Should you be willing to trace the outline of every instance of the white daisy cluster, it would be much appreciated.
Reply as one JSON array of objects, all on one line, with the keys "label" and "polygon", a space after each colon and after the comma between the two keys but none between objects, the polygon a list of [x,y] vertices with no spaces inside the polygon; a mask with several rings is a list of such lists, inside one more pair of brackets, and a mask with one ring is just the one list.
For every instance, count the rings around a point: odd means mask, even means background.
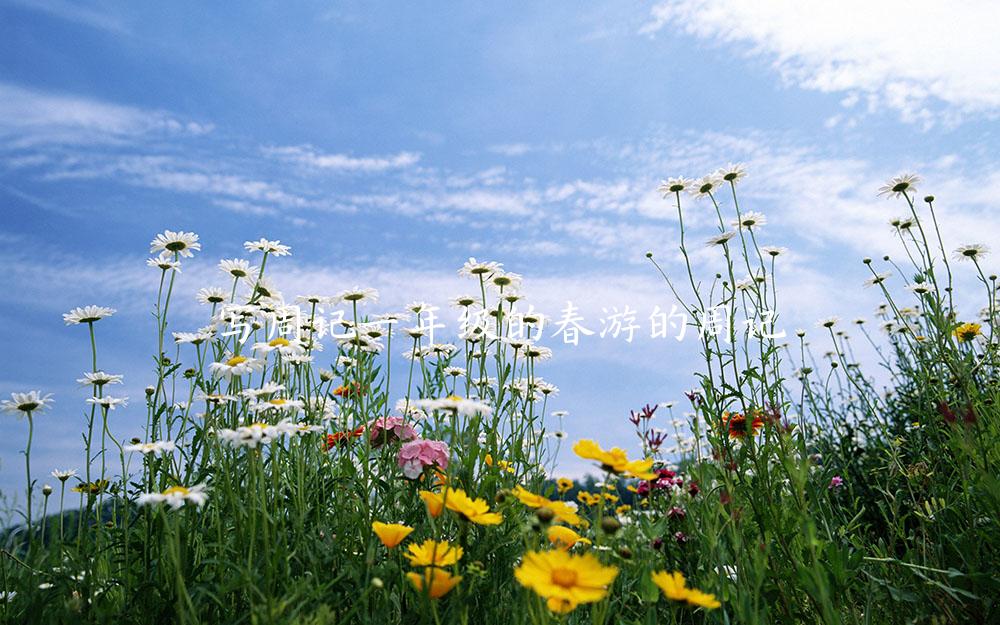
[{"label": "white daisy cluster", "polygon": [[298,423],[286,419],[276,424],[255,423],[233,429],[219,429],[216,433],[219,439],[232,447],[246,447],[254,449],[261,445],[267,445],[284,437],[301,435],[322,432],[324,428],[320,426],[302,423]]},{"label": "white daisy cluster", "polygon": [[453,396],[437,399],[419,399],[410,401],[411,405],[427,413],[437,412],[435,411],[447,412],[461,416],[469,417],[478,415],[487,416],[492,413],[492,408],[487,404],[480,401]]},{"label": "white daisy cluster", "polygon": [[137,452],[146,455],[160,456],[166,453],[173,452],[176,448],[174,441],[164,440],[162,441],[157,441],[144,443],[130,444],[123,447],[125,452]]},{"label": "white daisy cluster", "polygon": [[165,504],[175,511],[189,504],[200,508],[206,503],[207,499],[206,485],[200,484],[191,487],[179,486],[173,486],[161,492],[152,492],[140,494],[137,499],[137,504],[141,506]]}]

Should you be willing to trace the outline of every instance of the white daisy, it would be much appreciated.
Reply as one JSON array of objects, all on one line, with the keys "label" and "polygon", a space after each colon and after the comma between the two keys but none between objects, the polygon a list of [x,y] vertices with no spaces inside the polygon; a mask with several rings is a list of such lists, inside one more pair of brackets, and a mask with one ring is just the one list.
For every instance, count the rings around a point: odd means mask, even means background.
[{"label": "white daisy", "polygon": [[721,178],[716,174],[709,174],[694,182],[689,189],[689,192],[696,197],[703,197],[708,196],[716,190],[723,182]]},{"label": "white daisy", "polygon": [[869,287],[881,284],[890,277],[892,276],[892,272],[884,272],[882,273],[877,273],[871,278],[865,281],[864,284],[865,287]]},{"label": "white daisy", "polygon": [[908,289],[917,294],[928,294],[931,290],[930,285],[924,282],[922,283],[915,283],[907,287]]},{"label": "white daisy", "polygon": [[277,411],[286,412],[297,412],[304,408],[304,402],[300,400],[293,400],[282,398],[273,398],[268,400],[262,400],[250,406],[250,410],[254,412]]},{"label": "white daisy", "polygon": [[250,265],[249,261],[242,259],[224,259],[220,261],[218,266],[221,271],[236,279],[245,279],[257,274],[257,268]]},{"label": "white daisy", "polygon": [[196,300],[202,304],[217,304],[225,302],[229,296],[223,289],[216,287],[201,288],[197,293]]},{"label": "white daisy", "polygon": [[335,304],[350,303],[357,303],[361,304],[370,303],[377,303],[379,296],[378,290],[370,288],[364,288],[356,286],[356,287],[341,292],[334,296],[333,301]]},{"label": "white daisy", "polygon": [[147,266],[157,268],[163,271],[167,271],[172,270],[181,273],[181,263],[171,255],[165,252],[161,252],[157,257],[151,258],[146,261]]},{"label": "white daisy", "polygon": [[262,369],[264,364],[261,360],[244,356],[231,356],[223,362],[213,362],[208,367],[215,377],[223,377],[230,378],[234,376],[239,377]]},{"label": "white daisy", "polygon": [[216,393],[208,393],[200,392],[194,397],[198,401],[203,401],[210,404],[214,404],[218,405],[223,403],[239,401],[237,397],[232,395]]},{"label": "white daisy", "polygon": [[726,243],[730,240],[736,235],[736,231],[728,231],[730,232],[725,232],[712,237],[706,241],[706,246],[713,246],[722,245]]},{"label": "white daisy", "polygon": [[272,382],[268,382],[258,388],[253,388],[245,389],[239,393],[245,397],[257,399],[264,395],[274,394],[285,390],[286,389],[285,385]]},{"label": "white daisy", "polygon": [[391,326],[403,321],[408,321],[412,318],[408,313],[382,313],[375,316],[378,323]]},{"label": "white daisy", "polygon": [[968,245],[964,245],[956,249],[954,255],[957,260],[966,260],[977,261],[988,254],[990,250],[986,245],[980,244],[972,244]]},{"label": "white daisy", "polygon": [[726,182],[734,184],[742,179],[747,175],[745,167],[741,162],[736,164],[729,164],[727,167],[719,169],[714,175]]},{"label": "white daisy", "polygon": [[463,295],[455,297],[451,300],[451,306],[458,308],[466,308],[475,305],[479,301],[476,297],[469,295]]},{"label": "white daisy", "polygon": [[560,419],[565,417],[569,415],[569,412],[565,410],[557,410],[550,413],[552,417],[560,418]]},{"label": "white daisy", "polygon": [[53,470],[50,475],[64,483],[68,479],[77,475],[77,471],[74,469],[67,470]]},{"label": "white daisy", "polygon": [[126,406],[128,402],[128,397],[123,397],[104,396],[102,397],[91,397],[86,400],[87,403],[100,406],[108,410],[114,410],[121,406]]},{"label": "white daisy", "polygon": [[207,499],[206,487],[203,483],[189,488],[181,485],[171,487],[160,493],[141,493],[137,499],[137,504],[141,506],[149,505],[168,504],[174,511],[189,503],[200,508],[206,503]]},{"label": "white daisy", "polygon": [[63,319],[66,325],[77,325],[83,323],[93,323],[101,319],[112,316],[116,311],[115,309],[93,305],[82,307],[78,307],[63,315]]},{"label": "white daisy", "polygon": [[916,174],[904,174],[890,179],[886,184],[879,188],[877,195],[889,198],[894,197],[899,197],[905,193],[911,193],[916,191],[916,186],[922,181]]},{"label": "white daisy", "polygon": [[477,261],[474,257],[470,257],[458,272],[460,276],[471,276],[475,277],[487,275],[500,271],[502,267],[502,263],[490,261]]},{"label": "white daisy", "polygon": [[835,316],[830,316],[832,317],[825,318],[818,321],[816,325],[819,327],[828,328],[832,328],[839,321],[839,317]]},{"label": "white daisy", "polygon": [[453,377],[460,377],[465,375],[466,371],[464,368],[456,366],[450,366],[443,369],[443,374]]},{"label": "white daisy", "polygon": [[279,336],[268,342],[258,342],[253,345],[254,352],[260,352],[266,354],[276,350],[283,355],[292,355],[300,353],[305,350],[298,341],[292,341],[286,338]]},{"label": "white daisy", "polygon": [[767,221],[766,216],[758,212],[751,211],[742,214],[738,220],[732,221],[731,225],[736,228],[741,228],[750,229],[766,225]]},{"label": "white daisy", "polygon": [[75,381],[82,386],[103,386],[107,384],[122,384],[124,376],[119,374],[109,374],[102,371],[85,372],[82,377]]},{"label": "white daisy", "polygon": [[11,393],[11,399],[0,402],[0,407],[6,412],[25,415],[29,413],[38,413],[48,409],[53,402],[51,394],[41,395],[40,391],[30,391],[26,393],[21,393],[15,392]]},{"label": "white daisy", "polygon": [[528,345],[524,351],[524,355],[529,358],[539,361],[547,360],[551,358],[553,353],[551,349],[543,346],[533,345]]},{"label": "white daisy", "polygon": [[314,361],[314,356],[304,353],[291,353],[281,355],[286,362],[293,365],[301,365],[310,363]]},{"label": "white daisy", "polygon": [[262,276],[258,279],[255,279],[251,282],[254,290],[254,294],[269,301],[265,301],[261,302],[262,308],[266,307],[269,304],[276,304],[282,300],[282,294],[278,289],[273,280],[267,276]]},{"label": "white daisy", "polygon": [[332,298],[328,296],[316,294],[308,294],[306,295],[302,295],[296,296],[295,301],[297,303],[312,306],[323,306],[331,303]]},{"label": "white daisy", "polygon": [[694,188],[695,181],[684,177],[674,177],[662,181],[657,189],[665,199],[673,194],[689,191]]},{"label": "white daisy", "polygon": [[489,282],[492,286],[496,287],[501,290],[515,290],[520,288],[523,278],[520,274],[511,272],[497,271],[490,277]]},{"label": "white daisy", "polygon": [[192,232],[174,232],[166,229],[163,233],[157,235],[150,243],[150,253],[165,252],[174,253],[184,257],[192,257],[194,251],[199,251],[201,248],[198,235]]},{"label": "white daisy", "polygon": [[775,246],[763,246],[760,248],[762,252],[772,257],[775,257],[786,254],[788,252],[787,248]]},{"label": "white daisy", "polygon": [[482,415],[487,416],[491,414],[492,410],[490,406],[484,403],[475,400],[462,398],[457,396],[449,396],[449,397],[438,399],[420,399],[411,401],[411,405],[426,412],[443,411],[449,412],[464,416],[469,416]]},{"label": "white daisy", "polygon": [[385,348],[383,344],[364,335],[351,334],[336,336],[338,344],[344,347],[355,347],[363,351],[370,353],[380,353]]},{"label": "white daisy", "polygon": [[245,241],[244,248],[248,251],[257,251],[277,257],[291,255],[290,246],[280,244],[280,241],[270,241],[262,238],[257,241]]},{"label": "white daisy", "polygon": [[210,332],[177,332],[171,333],[176,344],[188,344],[199,345],[213,338],[214,333]]},{"label": "white daisy", "polygon": [[127,445],[123,448],[125,452],[137,452],[146,455],[151,455],[158,456],[175,450],[176,446],[173,441],[165,440],[145,443],[131,444]]}]

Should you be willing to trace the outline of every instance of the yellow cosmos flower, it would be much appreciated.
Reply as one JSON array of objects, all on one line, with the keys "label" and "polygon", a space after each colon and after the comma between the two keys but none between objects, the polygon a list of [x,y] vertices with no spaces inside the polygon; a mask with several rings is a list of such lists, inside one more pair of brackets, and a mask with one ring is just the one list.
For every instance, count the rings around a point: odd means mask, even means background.
[{"label": "yellow cosmos flower", "polygon": [[589,553],[578,555],[559,550],[542,552],[530,551],[525,554],[522,562],[514,571],[517,581],[547,600],[548,609],[562,614],[571,611],[580,604],[601,601],[608,593],[608,587],[614,580],[618,573],[617,567],[602,565],[598,559]]},{"label": "yellow cosmos flower", "polygon": [[567,492],[572,489],[574,484],[573,481],[567,478],[559,478],[557,481],[558,492],[562,494]]},{"label": "yellow cosmos flower", "polygon": [[652,580],[663,592],[668,599],[685,602],[691,605],[712,609],[720,607],[721,603],[717,601],[714,595],[692,588],[687,587],[684,575],[678,571],[671,573],[664,571],[659,571],[652,574]]},{"label": "yellow cosmos flower", "polygon": [[418,592],[427,592],[430,598],[437,599],[443,596],[452,590],[461,580],[463,576],[453,575],[448,571],[438,568],[432,567],[428,567],[421,573],[410,572],[405,575]]},{"label": "yellow cosmos flower", "polygon": [[452,565],[458,562],[463,554],[463,549],[459,546],[453,546],[446,542],[439,542],[428,539],[419,545],[411,544],[408,548],[408,552],[405,556],[412,566],[431,566],[442,567]]},{"label": "yellow cosmos flower", "polygon": [[472,498],[461,489],[446,489],[443,498],[445,507],[458,514],[466,520],[481,525],[496,525],[502,522],[502,514],[490,512],[487,502],[480,498]]},{"label": "yellow cosmos flower", "polygon": [[616,507],[616,514],[620,516],[625,514],[632,510],[632,506],[625,504]]},{"label": "yellow cosmos flower", "polygon": [[540,508],[545,507],[551,510],[559,520],[570,525],[577,526],[580,524],[581,520],[576,511],[569,505],[565,502],[556,500],[549,500],[548,498],[532,493],[520,486],[514,488],[513,493],[522,504],[532,508]]},{"label": "yellow cosmos flower", "polygon": [[974,340],[977,336],[981,334],[981,325],[977,323],[964,323],[955,328],[953,333],[959,342],[968,342]]},{"label": "yellow cosmos flower", "polygon": [[400,524],[388,524],[376,521],[372,523],[372,529],[384,546],[390,549],[397,547],[415,528]]},{"label": "yellow cosmos flower", "polygon": [[578,543],[587,544],[591,544],[590,540],[582,536],[572,529],[564,526],[554,525],[549,527],[547,534],[549,541],[556,547],[564,550],[568,550]]},{"label": "yellow cosmos flower", "polygon": [[600,463],[602,469],[616,474],[629,476],[647,480],[655,479],[657,475],[650,470],[653,464],[653,458],[648,458],[644,460],[629,461],[624,450],[616,447],[605,452],[596,442],[588,439],[583,439],[574,444],[573,450],[579,457],[596,461]]},{"label": "yellow cosmos flower", "polygon": [[419,491],[419,495],[425,503],[430,516],[436,518],[440,516],[444,508],[444,500],[442,495],[429,491],[424,490]]},{"label": "yellow cosmos flower", "polygon": [[513,489],[513,493],[520,502],[528,507],[537,508],[545,506],[549,503],[548,499],[540,495],[534,494],[519,485]]},{"label": "yellow cosmos flower", "polygon": [[577,498],[580,503],[591,506],[596,505],[601,501],[601,497],[599,495],[593,494],[585,491],[581,491],[577,493]]}]

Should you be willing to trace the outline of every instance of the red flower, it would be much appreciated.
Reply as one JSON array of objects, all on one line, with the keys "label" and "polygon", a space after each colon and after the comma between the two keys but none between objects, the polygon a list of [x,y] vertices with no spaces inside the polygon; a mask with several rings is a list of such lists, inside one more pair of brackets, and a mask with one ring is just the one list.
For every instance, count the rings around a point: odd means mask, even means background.
[{"label": "red flower", "polygon": [[740,413],[723,413],[723,424],[727,427],[730,438],[742,438],[748,434],[755,434],[762,427],[764,422],[760,411],[755,411],[753,418],[749,425],[745,416]]},{"label": "red flower", "polygon": [[360,426],[354,430],[339,432],[327,435],[324,447],[324,451],[329,451],[336,446],[339,445],[348,443],[350,439],[362,436],[364,432],[364,426]]},{"label": "red flower", "polygon": [[347,397],[351,396],[355,397],[360,395],[363,391],[359,382],[351,382],[346,385],[342,385],[336,388],[333,392],[334,395],[338,397]]}]

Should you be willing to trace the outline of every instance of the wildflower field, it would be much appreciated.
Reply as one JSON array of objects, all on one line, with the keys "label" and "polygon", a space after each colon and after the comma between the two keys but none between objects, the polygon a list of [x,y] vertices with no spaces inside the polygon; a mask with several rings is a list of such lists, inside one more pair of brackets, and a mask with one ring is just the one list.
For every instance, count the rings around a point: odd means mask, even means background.
[{"label": "wildflower field", "polygon": [[[183,263],[209,245],[194,233],[166,231],[152,239],[150,266],[160,277],[150,369],[127,373],[149,385],[128,409],[145,411],[145,428],[126,439],[112,421],[125,400],[114,391],[124,376],[103,370],[100,356],[116,311],[100,306],[77,307],[65,315],[66,331],[87,333],[93,351],[76,355],[89,398],[79,408],[83,448],[62,467],[35,466],[31,454],[34,422],[46,418],[53,398],[41,390],[13,394],[2,407],[17,418],[4,430],[24,437],[25,489],[21,516],[4,531],[0,572],[0,623],[410,623],[515,624],[570,623],[1000,623],[1000,439],[996,282],[985,245],[942,241],[933,197],[919,194],[915,175],[892,179],[881,191],[904,216],[891,221],[906,256],[862,258],[884,300],[875,325],[824,318],[813,328],[781,334],[782,249],[759,239],[764,216],[739,203],[745,170],[733,165],[696,181],[679,178],[662,183],[663,210],[676,214],[681,239],[648,252],[649,270],[662,276],[664,301],[682,303],[704,359],[691,374],[686,407],[635,396],[631,415],[606,415],[607,427],[635,428],[636,446],[629,451],[562,432],[561,415],[547,401],[556,388],[542,378],[554,350],[545,345],[545,315],[525,312],[520,276],[497,263],[471,259],[460,270],[470,288],[452,302],[472,320],[455,343],[430,343],[418,302],[405,311],[384,311],[369,287],[284,298],[267,271],[292,251],[279,241],[247,241],[247,258],[220,261],[228,287],[203,289],[204,327],[178,328],[169,317]],[[590,463],[592,479],[567,479],[552,460],[561,446]],[[683,225],[691,210],[714,216],[713,232],[692,232]],[[317,312],[332,306],[347,312],[336,328],[322,325]],[[734,309],[734,322],[710,332],[711,310]],[[707,238],[714,263],[695,262],[689,252]],[[658,259],[679,256],[687,274],[662,270]],[[859,363],[854,340],[866,342],[875,360]],[[969,293],[953,288],[958,281],[977,286]]]}]

